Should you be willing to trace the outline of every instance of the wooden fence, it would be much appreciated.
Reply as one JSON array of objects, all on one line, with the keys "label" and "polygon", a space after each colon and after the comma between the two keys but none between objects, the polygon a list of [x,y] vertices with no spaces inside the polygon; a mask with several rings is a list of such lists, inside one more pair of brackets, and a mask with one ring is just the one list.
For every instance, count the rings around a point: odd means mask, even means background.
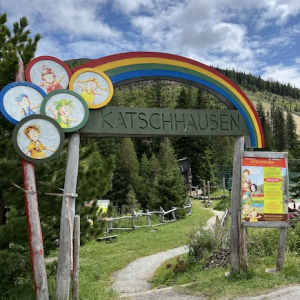
[{"label": "wooden fence", "polygon": [[222,187],[223,191],[223,194],[224,195],[211,197],[210,192],[211,188],[210,183],[208,180],[206,184],[204,179],[203,182],[203,187],[202,189],[197,186],[190,186],[190,196],[197,199],[204,200],[206,204],[206,206],[210,206],[211,204],[211,200],[215,200],[225,198],[225,178],[223,178],[223,183]]},{"label": "wooden fence", "polygon": [[[107,221],[107,233],[114,230],[134,230],[137,228],[142,228],[154,226],[159,226],[167,223],[176,221],[175,211],[182,209],[187,209],[188,216],[189,215],[191,215],[191,207],[192,207],[191,203],[186,206],[184,206],[181,208],[176,207],[172,207],[169,211],[164,211],[163,208],[160,208],[160,211],[148,211],[145,213],[141,213],[133,211],[131,215],[129,216],[125,216],[113,218],[108,218]],[[123,219],[131,219],[131,227],[114,227],[114,221],[122,220]],[[141,217],[145,217],[146,219],[146,225],[136,225],[136,220]],[[153,216],[158,214],[160,222],[155,224],[151,224],[151,216]],[[168,215],[172,217],[167,220],[164,217]]]}]

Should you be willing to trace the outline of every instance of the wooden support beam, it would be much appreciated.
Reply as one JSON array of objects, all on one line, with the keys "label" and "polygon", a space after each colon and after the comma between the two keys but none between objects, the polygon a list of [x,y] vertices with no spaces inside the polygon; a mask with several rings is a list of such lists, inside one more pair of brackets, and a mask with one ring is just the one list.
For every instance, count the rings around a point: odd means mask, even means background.
[{"label": "wooden support beam", "polygon": [[230,238],[230,273],[236,273],[240,272],[239,253],[239,233],[238,222],[242,222],[238,218],[238,212],[240,208],[241,192],[241,155],[244,149],[244,136],[239,137],[235,138],[234,151],[234,157],[233,166],[234,164],[233,173],[232,185],[231,202],[231,215]]},{"label": "wooden support beam", "polygon": [[28,228],[29,244],[33,274],[34,279],[35,295],[37,300],[49,300],[49,297],[46,272],[44,260],[43,239],[42,234],[39,214],[35,176],[33,163],[27,161],[23,159],[21,159],[23,175],[23,187],[25,191],[24,195],[25,197],[25,205],[27,220]]},{"label": "wooden support beam", "polygon": [[74,256],[74,269],[73,273],[72,292],[72,300],[79,300],[79,271],[80,251],[80,217],[79,215],[75,215],[74,220]]},{"label": "wooden support beam", "polygon": [[65,197],[63,197],[61,215],[60,229],[58,262],[56,284],[56,300],[69,300],[70,282],[70,277],[73,270],[73,242],[72,244],[73,236],[73,227],[75,211],[75,198],[77,183],[78,172],[79,156],[80,134],[76,132],[69,134],[68,141],[68,152],[64,190]]}]

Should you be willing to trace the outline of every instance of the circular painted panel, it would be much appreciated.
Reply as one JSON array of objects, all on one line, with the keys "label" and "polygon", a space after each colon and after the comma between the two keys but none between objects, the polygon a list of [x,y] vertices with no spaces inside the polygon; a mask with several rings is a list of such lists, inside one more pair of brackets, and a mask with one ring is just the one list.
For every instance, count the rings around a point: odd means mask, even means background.
[{"label": "circular painted panel", "polygon": [[62,149],[64,145],[64,133],[58,123],[51,118],[47,116],[41,115],[33,115],[35,116],[30,116],[22,120],[15,126],[12,139],[14,148],[21,157],[28,161],[35,163],[41,163],[49,161],[57,157]]},{"label": "circular painted panel", "polygon": [[70,84],[69,88],[82,96],[90,109],[95,109],[100,108],[108,104],[112,97],[113,93],[113,86],[111,81],[107,75],[100,71],[96,70],[92,68],[84,68],[75,72],[72,76],[70,80]]},{"label": "circular painted panel", "polygon": [[84,99],[79,95],[73,91],[62,89],[64,90],[60,90],[54,91],[48,94],[44,99],[41,106],[41,112],[46,115],[52,118],[60,125],[64,132],[73,132],[78,130],[83,127],[86,123],[88,119],[89,115],[89,110],[87,105]]},{"label": "circular painted panel", "polygon": [[70,78],[72,73],[68,66],[63,62],[55,57],[47,56],[42,56],[33,59],[28,65],[26,69],[26,80],[35,84],[42,88],[47,94],[55,90],[64,89],[68,88]]},{"label": "circular painted panel", "polygon": [[15,82],[9,84],[3,88],[0,94],[0,109],[5,118],[14,124],[16,124],[22,119],[31,115],[40,114],[41,104],[46,94],[42,89],[35,85],[31,83],[25,82]]}]

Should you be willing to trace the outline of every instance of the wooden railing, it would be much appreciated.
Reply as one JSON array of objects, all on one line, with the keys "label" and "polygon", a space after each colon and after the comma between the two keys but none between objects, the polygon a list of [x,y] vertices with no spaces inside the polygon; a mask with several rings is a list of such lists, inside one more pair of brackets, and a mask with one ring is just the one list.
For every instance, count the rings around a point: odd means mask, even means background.
[{"label": "wooden railing", "polygon": [[[159,211],[148,211],[145,213],[141,213],[133,211],[132,211],[131,215],[127,216],[118,217],[112,218],[108,218],[106,219],[107,223],[107,233],[113,230],[134,230],[137,228],[143,228],[147,227],[164,225],[164,224],[172,222],[177,221],[176,217],[175,212],[180,209],[187,209],[188,216],[189,215],[191,215],[191,208],[192,206],[193,205],[189,204],[186,206],[181,207],[183,208],[173,207],[168,211],[164,211],[161,207]],[[131,219],[131,227],[114,227],[114,221],[122,220],[123,219]],[[136,225],[136,220],[141,217],[145,217],[146,219],[146,225]],[[153,216],[154,215],[158,215],[159,217],[160,222],[159,223],[151,224],[151,216]],[[172,216],[167,220],[165,218],[166,215]]]}]

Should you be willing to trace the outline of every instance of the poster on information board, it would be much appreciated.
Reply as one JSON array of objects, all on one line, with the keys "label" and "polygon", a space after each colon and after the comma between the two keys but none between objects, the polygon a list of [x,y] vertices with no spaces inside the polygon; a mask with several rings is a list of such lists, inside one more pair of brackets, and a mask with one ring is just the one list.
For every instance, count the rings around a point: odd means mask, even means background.
[{"label": "poster on information board", "polygon": [[268,228],[271,223],[284,227],[288,225],[288,174],[287,153],[279,152],[243,152],[242,156],[241,171],[241,217],[244,226],[264,227],[264,223]]}]

